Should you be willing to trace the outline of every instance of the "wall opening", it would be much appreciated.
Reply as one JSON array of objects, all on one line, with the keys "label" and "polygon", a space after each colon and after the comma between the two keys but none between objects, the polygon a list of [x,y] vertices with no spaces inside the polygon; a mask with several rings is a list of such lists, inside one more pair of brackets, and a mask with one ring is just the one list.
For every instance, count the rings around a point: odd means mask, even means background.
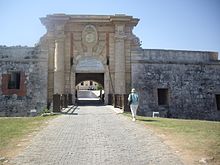
[{"label": "wall opening", "polygon": [[169,105],[168,90],[167,88],[159,88],[157,89],[158,99],[158,105]]},{"label": "wall opening", "polygon": [[217,110],[219,110],[220,112],[220,94],[216,94],[215,96],[216,100]]},{"label": "wall opening", "polygon": [[8,89],[20,89],[20,76],[21,76],[20,72],[12,72],[7,76],[9,76],[8,83]]},{"label": "wall opening", "polygon": [[25,73],[20,71],[12,71],[6,74],[2,74],[2,94],[5,95],[11,95],[15,94],[19,96],[25,96],[26,94],[26,88],[25,79],[26,81]]},{"label": "wall opening", "polygon": [[76,102],[81,105],[92,105],[103,104],[104,102],[104,73],[76,73],[76,89],[75,94]]}]

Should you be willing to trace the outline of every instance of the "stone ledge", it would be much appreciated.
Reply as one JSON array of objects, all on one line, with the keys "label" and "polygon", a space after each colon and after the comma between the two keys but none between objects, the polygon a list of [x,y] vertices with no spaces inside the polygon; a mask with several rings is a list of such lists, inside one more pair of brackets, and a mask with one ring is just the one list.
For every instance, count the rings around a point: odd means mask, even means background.
[{"label": "stone ledge", "polygon": [[189,65],[187,64],[192,65],[220,65],[220,60],[216,61],[204,62],[195,62],[183,61],[177,62],[179,61],[159,61],[143,60],[132,60],[131,62],[132,64],[136,63],[141,64],[146,64],[144,63],[149,64],[174,64],[185,65]]},{"label": "stone ledge", "polygon": [[18,59],[10,58],[12,59],[9,58],[7,59],[0,59],[0,62],[46,62],[49,61],[45,58],[37,59]]}]

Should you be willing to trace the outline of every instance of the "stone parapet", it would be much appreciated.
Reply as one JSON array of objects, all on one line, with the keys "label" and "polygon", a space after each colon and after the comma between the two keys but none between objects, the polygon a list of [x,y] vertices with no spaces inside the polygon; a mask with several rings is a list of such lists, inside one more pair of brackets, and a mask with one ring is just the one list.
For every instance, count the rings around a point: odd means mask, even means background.
[{"label": "stone parapet", "polygon": [[199,51],[193,51],[175,50],[171,50],[153,49],[141,49],[143,50],[136,51],[132,51],[132,57],[131,55],[132,61],[133,62],[138,62],[142,61],[147,62],[151,62],[170,63],[208,63],[219,62],[218,59],[218,54],[217,52]]}]

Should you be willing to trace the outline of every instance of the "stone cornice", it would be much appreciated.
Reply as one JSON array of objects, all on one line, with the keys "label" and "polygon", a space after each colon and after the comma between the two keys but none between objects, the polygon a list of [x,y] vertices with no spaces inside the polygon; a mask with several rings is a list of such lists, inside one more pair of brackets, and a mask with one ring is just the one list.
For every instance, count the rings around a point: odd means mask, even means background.
[{"label": "stone cornice", "polygon": [[90,22],[98,23],[96,22],[109,23],[119,23],[130,24],[134,26],[136,26],[139,21],[139,19],[135,18],[131,17],[133,16],[128,16],[123,14],[109,15],[74,15],[58,14],[54,14],[52,15],[48,15],[45,17],[40,18],[41,21],[43,25],[48,26],[48,23],[67,22],[65,21],[72,22],[78,22],[80,23],[89,22],[92,23]]}]

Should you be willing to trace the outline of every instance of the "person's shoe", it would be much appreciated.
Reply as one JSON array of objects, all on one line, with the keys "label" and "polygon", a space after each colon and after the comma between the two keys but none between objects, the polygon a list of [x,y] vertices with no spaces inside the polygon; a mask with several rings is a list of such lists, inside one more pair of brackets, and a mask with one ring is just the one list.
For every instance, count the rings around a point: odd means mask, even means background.
[{"label": "person's shoe", "polygon": [[132,121],[135,121],[137,119],[133,118]]}]

